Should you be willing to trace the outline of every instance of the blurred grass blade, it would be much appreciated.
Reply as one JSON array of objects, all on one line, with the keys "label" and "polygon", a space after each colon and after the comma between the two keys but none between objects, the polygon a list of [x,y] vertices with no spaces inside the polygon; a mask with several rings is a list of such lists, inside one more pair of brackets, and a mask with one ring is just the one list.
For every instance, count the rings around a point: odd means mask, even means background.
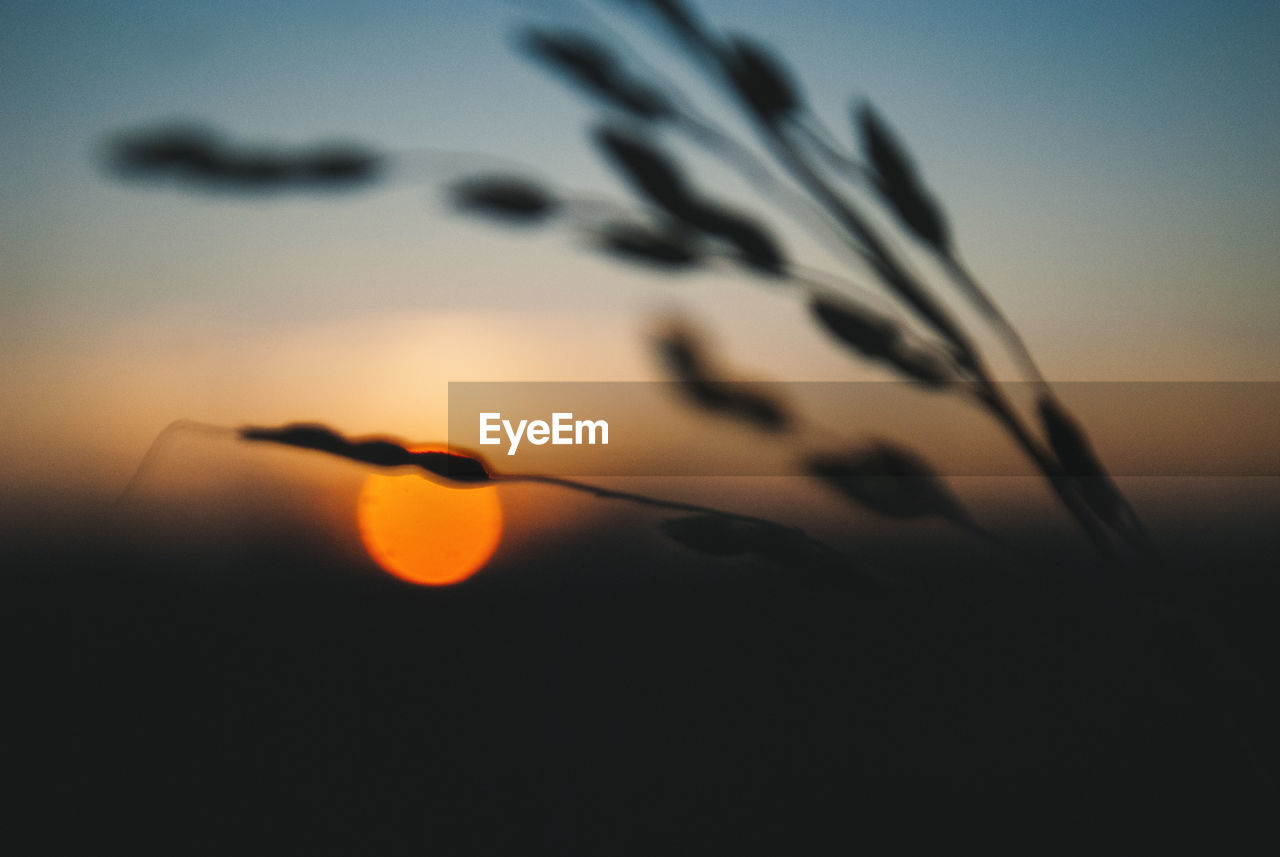
[{"label": "blurred grass blade", "polygon": [[675,324],[656,337],[655,342],[660,356],[671,373],[678,379],[683,381],[700,380],[706,377],[706,368],[702,348],[696,337],[684,325]]},{"label": "blurred grass blade", "polygon": [[739,262],[757,273],[772,277],[782,276],[786,266],[786,257],[779,244],[768,229],[750,217],[701,200],[687,212],[685,220],[692,225],[730,245],[736,252]]},{"label": "blurred grass blade", "polygon": [[856,110],[856,121],[866,155],[872,166],[877,189],[902,223],[922,240],[944,254],[949,252],[950,236],[945,219],[937,205],[923,187],[911,160],[888,127],[867,103]]},{"label": "blurred grass blade", "polygon": [[333,184],[368,180],[377,169],[381,160],[372,153],[354,146],[331,146],[316,151],[299,159],[298,167],[299,175],[311,181]]},{"label": "blurred grass blade", "polygon": [[213,189],[235,191],[260,191],[331,187],[348,187],[372,181],[382,167],[383,157],[356,145],[332,145],[316,149],[279,150],[262,147],[232,146],[222,141],[210,130],[194,126],[175,126],[122,134],[107,145],[107,167],[120,178],[172,181]]},{"label": "blurred grass blade", "polygon": [[604,127],[597,130],[594,139],[612,162],[639,193],[677,219],[686,220],[694,204],[681,171],[673,160],[648,140],[612,127]]},{"label": "blurred grass blade", "polygon": [[721,62],[737,94],[763,122],[771,124],[801,108],[801,99],[789,73],[785,69],[777,56],[764,46],[746,37],[734,36],[720,50]]},{"label": "blurred grass blade", "polygon": [[1090,442],[1077,421],[1055,400],[1045,397],[1038,401],[1038,410],[1052,449],[1057,459],[1078,489],[1080,495],[1099,518],[1113,526],[1122,526],[1125,505],[1122,495],[1094,451]]},{"label": "blurred grass blade", "polygon": [[901,337],[901,331],[897,323],[884,316],[849,303],[838,303],[827,298],[817,297],[810,302],[811,312],[825,330],[832,336],[865,356],[884,360],[892,354]]},{"label": "blurred grass blade", "polygon": [[449,189],[454,206],[465,212],[490,217],[510,222],[536,223],[546,219],[557,212],[560,202],[540,185],[521,177],[499,176],[479,176],[468,178],[456,183]]},{"label": "blurred grass blade", "polygon": [[691,45],[700,48],[707,47],[709,37],[705,33],[704,29],[691,9],[679,0],[619,0],[634,6],[646,7],[656,14],[679,37]]},{"label": "blurred grass blade", "polygon": [[911,347],[904,341],[902,328],[894,320],[850,302],[838,302],[829,298],[815,297],[810,302],[811,312],[827,333],[856,352],[870,359],[887,364],[908,378],[932,387],[947,387],[954,381],[953,374],[943,361],[926,351]]},{"label": "blurred grass blade", "polygon": [[683,381],[682,389],[690,401],[705,410],[727,416],[769,432],[786,431],[790,421],[786,411],[774,399],[759,391],[751,389],[740,383],[717,382],[703,379]]},{"label": "blurred grass blade", "polygon": [[413,451],[398,443],[384,439],[352,440],[321,424],[297,423],[276,428],[248,426],[238,430],[241,437],[246,440],[266,442],[323,452],[357,462],[382,467],[413,466],[444,479],[468,483],[489,481],[490,475],[480,458],[449,452],[428,451],[420,452]]},{"label": "blurred grass blade", "polygon": [[891,358],[891,365],[911,380],[930,388],[942,389],[951,387],[955,382],[956,378],[952,368],[936,355],[926,350],[911,347],[905,343],[900,343]]},{"label": "blurred grass blade", "polygon": [[733,248],[742,264],[756,272],[773,277],[780,276],[786,265],[785,254],[768,229],[752,218],[698,197],[690,188],[675,161],[650,141],[612,127],[605,127],[597,131],[595,139],[633,187],[672,218],[722,241]]},{"label": "blurred grass blade", "polygon": [[705,410],[738,420],[765,431],[780,432],[788,430],[792,421],[788,411],[771,396],[746,384],[724,382],[713,377],[701,346],[694,335],[685,327],[677,325],[656,337],[656,344],[660,355],[680,385],[681,392],[695,405]]},{"label": "blurred grass blade", "polygon": [[808,473],[824,482],[847,498],[872,511],[891,518],[940,517],[967,528],[972,526],[971,520],[958,499],[929,464],[914,452],[883,442],[841,455],[826,454],[811,456],[806,463]]},{"label": "blurred grass blade", "polygon": [[754,557],[786,569],[823,573],[820,579],[827,584],[852,585],[868,596],[882,594],[883,588],[866,573],[857,573],[845,556],[815,540],[799,529],[772,522],[736,520],[714,515],[694,515],[661,521],[659,530],[670,540],[691,551],[714,557]]},{"label": "blurred grass blade", "polygon": [[829,561],[832,551],[824,548],[815,553],[816,544],[800,530],[772,522],[739,520],[713,515],[695,515],[664,520],[658,526],[666,537],[690,550],[712,556],[754,556],[779,565],[808,564],[819,558]]},{"label": "blurred grass blade", "polygon": [[672,116],[673,110],[666,96],[654,87],[628,77],[607,46],[585,34],[575,32],[553,33],[532,29],[523,34],[521,45],[528,54],[611,105],[625,111],[638,118],[650,120]]},{"label": "blurred grass blade", "polygon": [[194,126],[174,126],[148,131],[131,132],[119,136],[108,144],[109,165],[123,177],[149,177],[160,174],[189,172],[196,173],[211,171],[218,157],[216,136],[209,130]]},{"label": "blurred grass blade", "polygon": [[694,241],[674,229],[637,224],[619,222],[606,224],[601,230],[597,238],[597,244],[603,251],[623,260],[670,270],[690,269],[699,265],[703,262],[703,253]]}]

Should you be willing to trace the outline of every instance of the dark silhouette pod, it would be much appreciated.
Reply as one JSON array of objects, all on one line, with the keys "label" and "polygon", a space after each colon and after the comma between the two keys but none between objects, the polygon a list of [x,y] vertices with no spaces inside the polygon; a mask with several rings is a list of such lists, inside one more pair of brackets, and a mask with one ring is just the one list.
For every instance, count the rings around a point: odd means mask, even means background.
[{"label": "dark silhouette pod", "polygon": [[924,188],[910,159],[887,126],[868,105],[864,104],[856,110],[856,119],[865,152],[873,170],[875,185],[882,197],[902,223],[922,240],[942,252],[947,252],[950,242],[949,231],[940,209]]},{"label": "dark silhouette pod", "polygon": [[412,466],[447,480],[472,483],[489,481],[491,477],[481,460],[475,457],[442,451],[413,451],[398,443],[385,439],[351,440],[321,424],[295,423],[276,428],[250,426],[239,429],[239,434],[244,440],[261,441],[323,452],[357,462],[381,467]]},{"label": "dark silhouette pod", "polygon": [[624,260],[670,270],[686,269],[698,266],[704,257],[697,245],[686,236],[672,229],[627,223],[611,223],[602,228],[597,239],[598,246],[605,252]]},{"label": "dark silhouette pod", "polygon": [[524,178],[501,176],[480,176],[466,179],[455,184],[450,188],[453,204],[462,211],[512,222],[535,223],[544,220],[554,214],[560,206],[560,202],[541,186]]},{"label": "dark silhouette pod", "polygon": [[651,120],[671,116],[672,109],[666,97],[656,88],[628,76],[619,65],[615,57],[606,45],[584,34],[574,32],[550,33],[538,30],[529,30],[522,36],[521,45],[528,54],[607,103],[641,119]]},{"label": "dark silhouette pod", "polygon": [[721,61],[732,84],[739,96],[763,122],[771,123],[798,110],[802,103],[794,83],[777,56],[762,45],[745,37],[735,36],[720,50]]},{"label": "dark silhouette pod", "polygon": [[1077,421],[1055,400],[1046,397],[1039,400],[1038,410],[1055,457],[1076,486],[1081,496],[1101,519],[1112,525],[1118,525],[1122,522],[1124,502],[1119,490],[1094,451],[1090,442]]},{"label": "dark silhouette pod", "polygon": [[920,456],[906,449],[883,442],[878,442],[852,452],[838,455],[828,454],[811,456],[804,464],[808,473],[824,482],[847,498],[864,507],[887,517],[902,518],[940,517],[968,527],[970,518],[958,500],[931,466]]}]

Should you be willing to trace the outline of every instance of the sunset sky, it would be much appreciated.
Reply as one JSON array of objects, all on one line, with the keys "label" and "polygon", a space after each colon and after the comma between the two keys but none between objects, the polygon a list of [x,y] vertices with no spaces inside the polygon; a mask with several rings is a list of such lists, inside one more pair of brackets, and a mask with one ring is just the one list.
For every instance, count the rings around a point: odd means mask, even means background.
[{"label": "sunset sky", "polygon": [[[687,0],[722,40],[693,62],[636,0],[0,0],[0,631],[5,840],[20,854],[557,854],[1096,854],[1253,853],[1277,833],[1280,512],[1280,4],[1274,0]],[[880,312],[895,303],[858,255],[695,141],[634,118],[600,133],[607,109],[527,56],[532,26],[583,29],[618,46],[631,73],[659,76],[758,160],[774,164],[741,108],[768,94],[729,35],[752,35],[786,63],[822,128],[794,147],[816,163],[816,138],[873,165],[830,176],[974,338],[995,383],[907,311],[880,325],[834,309],[855,290]],[[957,253],[1022,336],[1058,399],[1031,380],[932,251],[883,207],[886,161],[863,153],[855,110],[866,99],[887,122],[945,212]],[[657,207],[708,239],[691,270],[659,271],[602,252],[604,230]],[[610,446],[478,446],[479,413],[501,410],[503,419],[609,418]],[[458,205],[457,181],[482,175],[523,178],[564,201],[545,222],[513,224]],[[633,195],[616,142],[641,127],[689,178],[686,196],[650,160],[648,204]],[[120,140],[202,128],[223,147],[188,146],[186,165],[129,169]],[[333,164],[301,156],[335,149],[384,155],[375,180],[335,188]],[[788,265],[750,271],[743,224],[766,224]]]},{"label": "sunset sky", "polygon": [[[121,488],[157,431],[179,416],[227,425],[322,419],[346,430],[428,439],[444,433],[446,384],[463,380],[643,380],[663,377],[645,339],[655,318],[677,310],[700,322],[736,371],[781,380],[875,378],[816,337],[795,297],[716,272],[667,280],[595,257],[568,232],[508,230],[458,217],[442,201],[441,183],[492,162],[439,155],[470,152],[527,167],[559,188],[623,198],[625,191],[586,142],[595,110],[510,48],[520,24],[580,22],[572,3],[97,2],[8,3],[0,14],[0,55],[4,55],[0,176],[0,385],[7,403],[2,474],[10,496],[109,497]],[[699,4],[714,25],[763,37],[789,59],[828,128],[847,139],[849,95],[869,97],[900,132],[950,216],[963,255],[1022,331],[1051,379],[1280,381],[1280,62],[1280,9],[1268,2],[906,2],[889,4],[722,2]],[[102,146],[113,134],[178,121],[196,122],[244,145],[302,146],[346,140],[400,155],[388,180],[367,190],[247,196],[116,181],[102,169]],[[651,59],[679,82],[694,81],[688,67],[662,45],[649,42]],[[615,2],[596,7],[629,37],[649,32]],[[784,227],[799,256],[830,268],[832,256]],[[767,211],[740,187],[709,170],[715,191]]]}]

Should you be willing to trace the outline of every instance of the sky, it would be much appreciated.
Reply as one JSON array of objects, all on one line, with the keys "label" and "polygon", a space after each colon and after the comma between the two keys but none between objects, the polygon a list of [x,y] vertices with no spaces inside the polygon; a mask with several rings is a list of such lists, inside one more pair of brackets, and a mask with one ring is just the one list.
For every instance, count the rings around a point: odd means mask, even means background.
[{"label": "sky", "polygon": [[[319,418],[348,429],[423,438],[443,430],[445,385],[452,380],[638,380],[662,377],[644,338],[655,318],[677,310],[705,323],[730,366],[784,380],[866,378],[810,333],[803,310],[790,296],[716,273],[668,281],[595,258],[567,233],[505,230],[457,217],[441,201],[441,185],[467,166],[522,164],[559,187],[621,199],[624,192],[586,142],[595,111],[512,50],[512,35],[524,22],[588,23],[572,3],[426,2],[98,2],[8,2],[0,10],[0,348],[0,391],[9,404],[2,472],[9,495],[109,496],[121,487],[158,429],[180,416],[233,425]],[[1280,381],[1280,61],[1280,9],[1274,3],[1114,2],[723,2],[700,3],[705,19],[725,29],[759,35],[790,59],[814,109],[837,137],[848,140],[850,96],[871,99],[907,142],[931,188],[946,206],[962,254],[1023,333],[1051,379]],[[175,121],[197,122],[245,144],[304,145],[348,140],[400,155],[394,179],[367,191],[249,197],[118,182],[102,170],[102,146],[113,134]],[[674,54],[650,41],[649,60],[702,99],[712,98]],[[643,43],[646,30],[615,1],[594,6],[611,26]],[[782,231],[819,264],[836,264],[804,234]],[[748,201],[746,190],[707,167],[718,193]]]},{"label": "sky", "polygon": [[[610,430],[654,475],[577,474],[612,487],[796,525],[795,531],[663,527],[679,512],[530,483],[435,489],[433,505],[406,508],[371,490],[390,474],[332,456],[169,425],[180,418],[219,427],[321,421],[349,435],[384,433],[424,445],[446,436],[451,382],[655,381],[667,378],[651,340],[675,316],[689,319],[729,378],[781,382],[886,380],[821,335],[797,292],[726,267],[668,277],[599,256],[571,228],[504,228],[451,210],[443,186],[470,170],[517,170],[562,191],[622,201],[628,192],[587,140],[599,111],[511,49],[522,24],[593,25],[568,0],[191,0],[3,0],[0,5],[0,651],[5,652],[5,780],[20,783],[4,821],[53,854],[98,853],[115,838],[135,853],[669,853],[815,853],[892,836],[1015,842],[1115,839],[1186,841],[1190,830],[1222,840],[1273,827],[1274,688],[1248,678],[1274,674],[1280,493],[1280,3],[1232,1],[706,0],[698,5],[716,27],[759,35],[786,57],[833,138],[853,146],[849,101],[868,98],[896,129],[947,212],[962,256],[1011,318],[1110,466],[1166,562],[1109,568],[992,421],[959,397],[873,385],[912,404],[872,407],[871,385],[778,385],[805,420],[801,437],[766,435],[631,385],[608,390],[625,414]],[[120,179],[103,168],[104,145],[117,133],[194,122],[247,149],[353,143],[391,154],[392,173],[362,189],[246,194]],[[884,431],[940,467],[975,522],[879,518],[793,470],[805,453],[843,451]],[[769,220],[796,259],[832,271],[847,263],[691,145],[671,142],[703,191]],[[750,130],[617,0],[591,6],[734,135]],[[499,540],[491,560],[464,586],[416,587],[388,574],[410,552],[441,571],[467,531]],[[501,499],[478,525],[448,505],[462,489]],[[762,476],[670,477],[680,466],[724,462]],[[804,533],[839,553],[810,566]]]}]

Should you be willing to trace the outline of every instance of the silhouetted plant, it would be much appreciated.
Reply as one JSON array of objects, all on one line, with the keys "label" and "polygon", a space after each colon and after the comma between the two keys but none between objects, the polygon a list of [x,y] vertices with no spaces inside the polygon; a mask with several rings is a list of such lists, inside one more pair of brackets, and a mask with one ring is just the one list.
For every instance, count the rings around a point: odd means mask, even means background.
[{"label": "silhouetted plant", "polygon": [[599,230],[596,240],[597,246],[605,252],[626,261],[650,265],[656,267],[671,270],[685,269],[695,267],[705,259],[705,252],[691,236],[675,228],[636,223],[618,222],[607,224]]},{"label": "silhouetted plant", "polygon": [[[959,259],[944,213],[888,124],[868,103],[854,105],[853,126],[862,155],[844,147],[809,109],[798,79],[770,49],[749,37],[717,33],[677,0],[634,0],[628,5],[651,14],[660,28],[740,109],[773,162],[760,162],[747,145],[709,119],[684,92],[649,68],[620,59],[638,53],[604,26],[593,32],[527,30],[519,42],[534,59],[583,88],[596,102],[618,115],[593,131],[593,141],[651,214],[652,226],[605,227],[594,244],[620,258],[675,269],[690,267],[716,252],[757,275],[786,282],[805,291],[816,323],[841,345],[907,381],[960,394],[990,414],[1024,452],[1102,554],[1113,557],[1117,542],[1127,544],[1151,560],[1155,554],[1137,517],[1095,454],[1084,432],[1041,375],[1020,336]],[[816,215],[839,244],[896,305],[898,316],[879,312],[849,278],[826,274],[816,279],[795,266],[763,216],[726,207],[707,197],[658,138],[669,133],[686,135],[775,199],[785,213],[799,208],[807,220]],[[965,329],[937,294],[937,286],[921,279],[895,244],[912,240],[939,259],[952,285],[986,317],[1037,388],[1038,427],[1018,412],[991,374],[977,336]],[[734,399],[685,359],[673,359],[678,343],[668,341],[662,352],[694,404],[714,412],[737,412],[768,427],[774,418],[768,404]],[[853,183],[901,229],[900,235],[885,234],[844,186]],[[887,511],[864,491],[843,491],[847,497],[876,511]],[[798,187],[804,199],[795,200],[791,187]]]},{"label": "silhouetted plant", "polygon": [[538,185],[520,178],[500,177],[479,177],[457,183],[451,188],[455,205],[463,212],[480,214],[512,221],[535,223],[552,216],[561,203]]},{"label": "silhouetted plant", "polygon": [[210,130],[192,126],[176,126],[137,131],[121,135],[108,144],[106,154],[107,166],[121,178],[133,180],[171,181],[210,189],[276,191],[289,189],[351,187],[370,183],[376,179],[383,164],[382,155],[353,144],[333,144],[293,150],[228,144]]},{"label": "silhouetted plant", "polygon": [[383,467],[412,466],[451,482],[466,483],[486,483],[494,480],[481,460],[477,457],[442,451],[413,451],[399,443],[382,438],[352,441],[325,426],[317,424],[293,424],[279,428],[257,427],[246,427],[239,430],[239,434],[244,440],[262,441],[324,452],[358,462]]},{"label": "silhouetted plant", "polygon": [[966,528],[973,526],[971,518],[931,466],[914,453],[886,442],[878,442],[839,456],[821,455],[811,457],[806,464],[809,473],[823,480],[845,496],[882,515],[897,518],[939,517]]},{"label": "silhouetted plant", "polygon": [[[655,508],[694,513],[691,517],[667,520],[659,526],[663,533],[688,549],[715,555],[753,555],[784,567],[823,572],[827,580],[842,583],[855,582],[864,593],[879,592],[879,586],[860,569],[854,570],[848,557],[805,534],[801,529],[760,518],[701,505],[662,499],[548,475],[497,473],[476,454],[456,451],[415,451],[400,442],[383,437],[350,439],[323,425],[306,423],[274,427],[247,426],[234,430],[241,439],[317,451],[363,464],[381,467],[412,467],[447,486],[462,487],[491,484],[529,483],[550,485],[596,496]],[[220,428],[181,421],[174,428],[226,431]]]},{"label": "silhouetted plant", "polygon": [[[515,42],[523,54],[572,84],[610,114],[591,134],[598,150],[638,198],[632,205],[584,199],[510,171],[470,175],[450,184],[448,196],[457,210],[507,223],[533,225],[562,221],[585,236],[588,245],[618,260],[671,273],[721,263],[802,293],[816,326],[850,353],[922,388],[957,394],[988,413],[1022,450],[1104,557],[1113,557],[1120,542],[1154,562],[1155,554],[1140,521],[1098,458],[1082,427],[1051,390],[1015,329],[960,260],[944,213],[889,124],[867,103],[855,104],[852,115],[855,140],[846,145],[810,110],[798,78],[772,50],[750,37],[717,33],[679,0],[630,0],[625,4],[646,15],[740,110],[769,159],[765,160],[708,116],[681,89],[662,77],[583,4],[584,18],[593,30],[526,28]],[[208,130],[188,126],[152,129],[119,136],[108,147],[108,165],[120,176],[234,190],[279,190],[370,184],[389,156],[358,146],[286,150],[230,145]],[[794,263],[767,217],[714,200],[662,142],[665,135],[682,135],[742,175],[777,205],[775,215],[798,219],[799,225],[833,241],[859,271],[851,274],[817,271]],[[674,329],[658,342],[661,353],[691,404],[777,434],[789,432],[799,417],[759,390],[719,382],[693,335]],[[869,492],[854,478],[867,457],[913,463],[912,474],[885,472],[880,478],[924,483],[941,516],[970,529],[975,525],[956,502],[941,503],[945,486],[920,455],[895,446],[892,457],[884,446],[825,456],[804,451],[802,470],[826,481],[855,503],[881,514],[902,514],[884,492]],[[977,335],[966,330],[936,293],[938,286],[954,286],[988,321],[1037,389],[1038,424],[1019,413],[991,374]],[[314,430],[291,427],[289,433],[255,438],[319,449],[376,465],[406,464],[384,447],[350,449]],[[940,261],[948,280],[933,285],[920,277],[896,245],[913,241]],[[877,206],[900,231],[890,235],[863,209]],[[850,471],[836,477],[836,461]],[[875,290],[859,282],[871,276]]]},{"label": "silhouetted plant", "polygon": [[665,520],[658,527],[669,539],[692,551],[718,556],[754,556],[786,569],[809,573],[809,578],[825,585],[852,587],[864,595],[878,595],[884,590],[866,569],[851,558],[806,534],[802,529],[753,516],[706,506],[602,487],[577,480],[541,474],[497,472],[477,454],[455,450],[417,450],[398,440],[385,437],[349,438],[327,426],[315,423],[296,423],[275,427],[251,426],[232,428],[183,419],[174,421],[158,434],[117,500],[122,503],[131,496],[167,440],[178,431],[237,437],[243,440],[318,452],[364,465],[385,468],[412,468],[441,485],[461,489],[499,484],[541,484],[656,509],[689,513],[688,517]]},{"label": "silhouetted plant", "polygon": [[727,383],[719,379],[709,362],[703,347],[687,326],[674,325],[656,338],[656,345],[670,372],[676,377],[680,389],[692,403],[706,410],[732,418],[769,432],[784,432],[791,428],[792,420],[783,404],[761,391],[738,383]]},{"label": "silhouetted plant", "polygon": [[[766,157],[722,127],[592,14],[583,14],[593,31],[527,29],[516,41],[521,51],[580,90],[610,113],[591,133],[597,148],[638,199],[634,204],[600,204],[519,175],[485,173],[452,184],[449,199],[462,212],[525,225],[565,222],[585,236],[589,246],[615,259],[669,272],[725,263],[771,286],[792,288],[808,306],[815,326],[852,354],[926,390],[958,395],[990,416],[1031,462],[1101,555],[1112,559],[1126,545],[1151,569],[1159,560],[1140,520],[1098,457],[1083,427],[1054,393],[1018,332],[960,258],[947,216],[889,123],[866,102],[851,107],[852,140],[830,131],[809,107],[798,77],[766,46],[748,37],[718,33],[679,0],[620,0],[648,18],[740,110]],[[454,487],[520,482],[553,486],[685,514],[658,523],[668,539],[702,555],[754,557],[874,591],[879,588],[860,566],[794,527],[747,515],[591,485],[550,475],[498,474],[477,456],[456,452],[418,452],[389,439],[349,439],[321,425],[237,429],[241,439],[312,450],[377,467],[410,467]],[[202,128],[167,128],[124,135],[110,144],[107,163],[117,176],[231,190],[277,191],[370,185],[379,176],[387,157],[358,145],[277,151],[231,145]],[[801,470],[862,508],[894,519],[937,518],[991,540],[923,456],[895,442],[874,441],[831,452],[800,451]],[[802,417],[767,393],[721,382],[702,344],[686,328],[674,327],[658,337],[658,349],[689,402],[797,444]],[[719,202],[673,155],[663,136],[680,135],[736,171],[774,204],[769,213],[833,242],[857,273],[822,272],[799,265],[787,251],[769,217]],[[938,295],[947,288],[973,305],[1036,391],[1034,419],[1019,413],[992,374],[978,332],[967,329]],[[1227,649],[1196,615],[1161,616],[1159,622],[1198,633],[1207,648],[1234,668]],[[906,244],[934,257],[944,276],[934,283],[920,276],[899,246]],[[1148,577],[1133,593],[1166,596],[1167,582]],[[182,422],[170,428],[223,429]]]}]

